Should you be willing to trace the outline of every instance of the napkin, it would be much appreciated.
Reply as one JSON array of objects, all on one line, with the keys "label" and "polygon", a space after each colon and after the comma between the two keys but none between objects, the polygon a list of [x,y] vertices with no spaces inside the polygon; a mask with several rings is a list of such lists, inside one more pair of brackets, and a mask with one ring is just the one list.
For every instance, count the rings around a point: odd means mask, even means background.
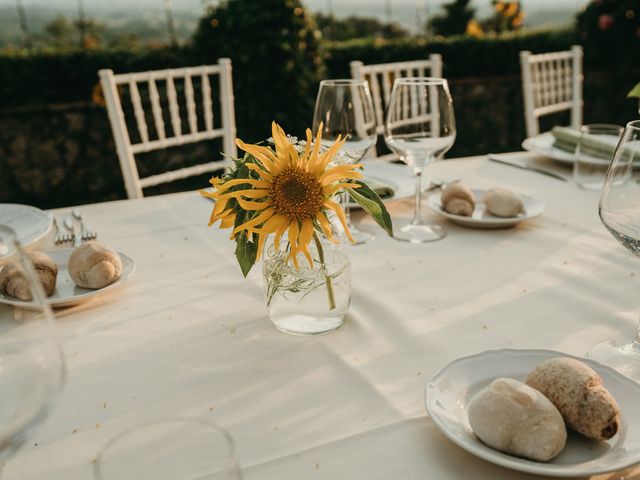
[{"label": "napkin", "polygon": [[392,186],[381,181],[377,179],[371,178],[364,178],[365,183],[373,190],[376,192],[381,199],[388,199],[393,197],[395,192]]},{"label": "napkin", "polygon": [[551,134],[555,137],[554,147],[567,152],[574,153],[579,141],[581,144],[581,153],[590,156],[599,158],[610,159],[613,157],[619,139],[613,137],[609,139],[604,138],[594,135],[587,134],[583,136],[579,131],[568,127],[554,127]]}]

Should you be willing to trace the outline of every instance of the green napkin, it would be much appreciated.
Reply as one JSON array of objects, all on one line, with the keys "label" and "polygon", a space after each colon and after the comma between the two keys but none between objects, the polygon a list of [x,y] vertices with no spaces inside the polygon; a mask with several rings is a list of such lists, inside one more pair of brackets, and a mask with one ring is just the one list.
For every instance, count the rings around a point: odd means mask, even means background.
[{"label": "green napkin", "polygon": [[368,178],[365,177],[363,180],[370,188],[376,192],[381,199],[388,199],[393,197],[395,192],[393,188],[387,184],[383,183],[383,182],[376,179]]},{"label": "green napkin", "polygon": [[567,152],[574,153],[579,141],[581,144],[581,152],[588,156],[596,157],[606,159],[610,159],[613,157],[616,147],[614,143],[605,141],[593,135],[582,135],[579,131],[568,127],[554,127],[551,134],[555,137],[554,147]]}]

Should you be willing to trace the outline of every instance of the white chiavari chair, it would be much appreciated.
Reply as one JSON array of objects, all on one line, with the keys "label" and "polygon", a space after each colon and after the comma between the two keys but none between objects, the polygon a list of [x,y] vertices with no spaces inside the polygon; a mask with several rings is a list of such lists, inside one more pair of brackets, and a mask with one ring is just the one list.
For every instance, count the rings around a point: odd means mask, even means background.
[{"label": "white chiavari chair", "polygon": [[539,54],[533,54],[528,51],[520,51],[520,57],[527,137],[533,137],[540,134],[539,117],[559,112],[570,110],[571,114],[571,126],[579,129],[583,119],[583,74],[582,67],[583,51],[581,46],[572,46],[572,50]]},{"label": "white chiavari chair", "polygon": [[[376,126],[376,130],[379,136],[384,136],[384,119],[386,106],[390,97],[393,83],[396,78],[411,77],[442,77],[442,57],[438,54],[431,54],[428,60],[407,61],[378,64],[365,65],[360,61],[350,61],[351,77],[355,79],[364,79],[368,81],[374,105]],[[398,158],[396,154],[390,153],[378,157],[374,147],[367,156],[376,157],[380,160],[392,160]],[[424,112],[431,111],[435,113],[435,109],[412,105],[411,108],[417,108]]]},{"label": "white chiavari chair", "polygon": [[[141,198],[145,188],[221,169],[231,165],[231,161],[226,158],[140,178],[135,156],[137,154],[219,138],[222,140],[222,150],[225,155],[236,157],[235,139],[236,135],[231,61],[223,57],[214,65],[159,70],[133,73],[116,74],[110,69],[99,70],[99,75],[114,139],[127,193],[129,198]],[[213,104],[212,93],[217,83],[219,106]],[[123,101],[127,95],[129,104],[125,110],[131,114],[126,116]],[[214,118],[219,111],[220,122]],[[147,94],[142,101],[142,89]]]}]

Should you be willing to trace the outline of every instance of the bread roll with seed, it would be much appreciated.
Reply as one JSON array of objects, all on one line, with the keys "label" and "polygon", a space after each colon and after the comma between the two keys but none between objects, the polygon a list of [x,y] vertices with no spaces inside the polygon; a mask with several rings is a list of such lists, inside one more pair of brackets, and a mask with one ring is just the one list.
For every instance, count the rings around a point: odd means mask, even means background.
[{"label": "bread roll with seed", "polygon": [[502,188],[493,188],[488,190],[483,197],[487,212],[495,216],[507,218],[516,216],[524,211],[524,205],[521,197],[510,190]]},{"label": "bread roll with seed", "polygon": [[[11,265],[5,265],[0,270],[0,291],[5,294],[24,301],[30,301],[32,298],[32,293],[29,284],[19,269]],[[34,251],[27,254],[33,264],[42,285],[44,291],[47,296],[51,296],[55,290],[56,286],[58,271],[57,265],[51,257],[39,251]]]},{"label": "bread roll with seed", "polygon": [[459,182],[455,182],[448,185],[443,191],[441,195],[441,201],[444,210],[454,215],[471,216],[475,208],[475,195],[469,188]]},{"label": "bread roll with seed", "polygon": [[594,440],[606,440],[612,438],[620,429],[621,414],[616,401],[603,385],[603,380],[594,370],[584,363],[570,358],[553,358],[542,363],[534,368],[527,378],[526,383],[541,392],[555,405],[562,415],[568,427]]},{"label": "bread roll with seed", "polygon": [[72,279],[77,286],[90,289],[97,289],[102,288],[110,284],[119,279],[122,273],[122,262],[117,252],[108,245],[92,241],[83,244],[75,248],[70,257],[68,263],[68,270]]},{"label": "bread roll with seed", "polygon": [[474,434],[487,445],[497,450],[538,461],[549,461],[561,452],[565,445],[567,434],[562,417],[554,405],[538,391],[517,380],[506,378],[499,378],[474,397],[468,408],[468,419]]}]

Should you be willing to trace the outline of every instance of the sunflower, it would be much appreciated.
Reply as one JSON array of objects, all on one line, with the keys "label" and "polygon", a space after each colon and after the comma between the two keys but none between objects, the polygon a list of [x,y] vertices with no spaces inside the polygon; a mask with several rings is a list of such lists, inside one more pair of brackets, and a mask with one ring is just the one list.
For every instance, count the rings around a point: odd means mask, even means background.
[{"label": "sunflower", "polygon": [[[341,190],[357,188],[358,184],[351,180],[362,178],[362,173],[357,170],[361,165],[347,165],[329,166],[332,159],[345,142],[339,138],[326,152],[320,153],[322,124],[314,140],[311,130],[307,129],[305,150],[299,155],[283,130],[274,121],[271,129],[276,150],[263,146],[246,144],[240,140],[236,140],[237,146],[253,157],[255,162],[243,162],[245,166],[254,173],[253,178],[210,179],[215,192],[203,194],[216,200],[210,219],[209,226],[220,220],[220,229],[233,227],[232,238],[242,232],[257,238],[258,245],[256,259],[260,259],[266,238],[271,234],[275,234],[275,247],[279,250],[281,237],[287,232],[290,249],[289,257],[298,269],[297,255],[302,252],[312,267],[313,263],[308,246],[317,229],[322,232],[331,240],[335,241],[327,215],[327,211],[333,211],[341,222],[348,237],[352,241],[342,207],[331,199]],[[236,226],[237,210],[228,206],[231,199],[235,199],[238,206],[248,214],[248,220]]]}]

